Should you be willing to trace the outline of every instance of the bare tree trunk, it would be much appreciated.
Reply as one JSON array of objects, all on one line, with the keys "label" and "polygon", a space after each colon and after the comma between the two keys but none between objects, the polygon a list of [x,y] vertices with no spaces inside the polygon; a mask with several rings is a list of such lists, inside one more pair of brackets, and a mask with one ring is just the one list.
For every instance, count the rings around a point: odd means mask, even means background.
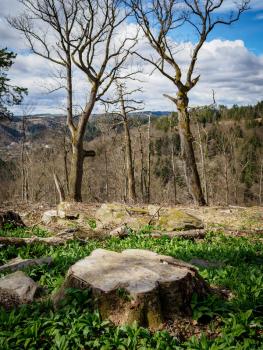
[{"label": "bare tree trunk", "polygon": [[143,203],[145,201],[144,180],[144,156],[142,140],[142,136],[140,128],[138,129],[139,131],[140,149],[140,153],[141,157],[140,162],[141,160],[140,179],[140,186],[142,198]]},{"label": "bare tree trunk", "polygon": [[65,182],[66,186],[67,194],[69,193],[69,182],[68,165],[68,152],[66,144],[66,136],[64,136],[64,143],[63,141],[64,151],[63,149],[64,153],[63,156],[64,166]]},{"label": "bare tree trunk", "polygon": [[225,159],[224,174],[226,186],[226,198],[225,196],[226,205],[229,205],[229,184],[228,167],[228,163],[226,153],[224,156]]},{"label": "bare tree trunk", "polygon": [[205,153],[202,139],[201,135],[200,126],[198,122],[196,120],[198,133],[200,152],[201,159],[202,177],[203,187],[204,197],[207,204],[208,206],[208,190],[207,179],[206,168]]},{"label": "bare tree trunk", "polygon": [[132,150],[130,132],[128,124],[128,121],[125,117],[124,122],[125,139],[126,161],[127,180],[128,182],[127,187],[128,191],[127,195],[128,201],[135,202],[136,202],[135,178],[134,175],[134,166],[132,156]]},{"label": "bare tree trunk", "polygon": [[262,161],[260,169],[260,174],[259,189],[259,204],[261,207],[262,203],[262,191],[263,175],[263,161]]},{"label": "bare tree trunk", "polygon": [[65,201],[65,195],[63,187],[56,173],[53,174],[53,175],[56,188],[59,195],[59,197],[60,203],[64,201]]},{"label": "bare tree trunk", "polygon": [[90,94],[89,100],[83,112],[80,117],[77,127],[72,127],[69,122],[68,124],[71,131],[72,155],[70,171],[70,185],[69,198],[74,201],[78,202],[82,202],[82,193],[81,195],[83,175],[84,159],[87,157],[94,157],[96,152],[83,149],[83,141],[87,123],[91,114],[96,101],[96,97],[98,86],[96,85],[92,90]]},{"label": "bare tree trunk", "polygon": [[188,99],[185,94],[182,98],[180,95],[177,101],[178,117],[178,126],[180,138],[181,148],[181,153],[185,168],[186,179],[190,194],[191,194],[196,204],[203,206],[206,205],[201,186],[200,178],[198,173],[194,151],[193,144],[193,137],[190,128],[190,122],[188,108]]},{"label": "bare tree trunk", "polygon": [[151,142],[151,115],[149,115],[148,124],[148,150],[147,167],[147,202],[150,203],[151,197],[151,148],[150,150]]},{"label": "bare tree trunk", "polygon": [[108,202],[109,196],[109,184],[108,169],[108,159],[106,147],[104,152],[105,166],[105,170],[106,186],[106,199]]},{"label": "bare tree trunk", "polygon": [[82,186],[83,172],[84,159],[83,154],[83,144],[82,140],[80,140],[72,144],[72,155],[70,171],[70,199],[77,202],[81,202],[82,201],[81,188]]},{"label": "bare tree trunk", "polygon": [[28,180],[28,176],[25,163],[26,163],[25,151],[26,133],[26,117],[27,116],[23,115],[22,126],[22,133],[23,131],[21,150],[21,162],[22,188],[21,187],[22,193],[21,191],[22,200],[27,202],[29,199],[29,195],[28,191],[29,189]]},{"label": "bare tree trunk", "polygon": [[172,121],[170,118],[170,127],[171,145],[171,162],[173,174],[173,179],[174,197],[174,203],[176,204],[178,202],[177,199],[177,192],[176,175],[175,158],[175,152],[174,145],[172,137]]}]

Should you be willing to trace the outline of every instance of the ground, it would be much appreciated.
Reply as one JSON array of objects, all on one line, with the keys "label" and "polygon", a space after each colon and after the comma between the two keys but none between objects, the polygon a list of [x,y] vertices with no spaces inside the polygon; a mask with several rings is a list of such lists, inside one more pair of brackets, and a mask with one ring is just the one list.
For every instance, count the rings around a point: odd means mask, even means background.
[{"label": "ground", "polygon": [[[61,246],[53,247],[41,244],[16,248],[15,246],[1,247],[0,252],[0,265],[19,255],[23,258],[30,258],[46,256],[52,256],[54,262],[52,267],[44,266],[31,267],[26,270],[30,277],[46,288],[46,293],[34,304],[22,307],[10,312],[0,309],[0,348],[4,350],[15,349],[74,349],[157,349],[161,350],[178,349],[238,349],[262,349],[263,283],[263,245],[261,232],[262,226],[262,208],[181,208],[200,219],[208,229],[205,239],[191,240],[164,237],[152,238],[146,234],[154,228],[151,224],[139,230],[134,230],[125,238],[90,236],[86,242],[74,240],[68,242]],[[102,321],[96,311],[92,307],[88,292],[68,290],[68,298],[59,310],[54,310],[51,302],[47,300],[47,296],[56,292],[61,285],[68,268],[80,259],[88,255],[96,248],[101,248],[119,251],[130,248],[148,249],[157,253],[171,256],[188,262],[193,259],[202,259],[209,263],[204,267],[199,267],[200,274],[214,289],[214,293],[204,300],[192,299],[193,316],[179,319],[174,322],[166,321],[157,332],[152,333],[148,330],[137,326],[115,327],[106,321]],[[24,236],[37,235],[43,236],[52,234],[35,227],[34,229],[10,229],[0,235]],[[32,224],[40,223],[41,212],[48,208],[34,209],[29,212],[29,208],[22,207],[19,211],[23,214],[26,222]],[[94,205],[85,214],[90,219],[87,224],[91,230],[95,230]],[[78,225],[78,220],[74,222],[67,221],[67,225]],[[54,223],[57,230],[62,229],[58,223]],[[230,230],[241,233],[237,235]]]}]

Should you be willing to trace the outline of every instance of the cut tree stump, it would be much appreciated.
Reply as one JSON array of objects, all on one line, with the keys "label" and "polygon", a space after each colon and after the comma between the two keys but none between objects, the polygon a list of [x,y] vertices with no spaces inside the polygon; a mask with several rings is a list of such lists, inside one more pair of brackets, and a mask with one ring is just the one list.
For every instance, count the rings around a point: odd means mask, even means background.
[{"label": "cut tree stump", "polygon": [[38,284],[36,283],[22,271],[17,271],[4,277],[0,279],[0,305],[7,309],[17,306],[21,304],[25,304],[29,303],[33,301],[36,293],[39,288]]},{"label": "cut tree stump", "polygon": [[12,259],[5,264],[1,266],[0,267],[0,272],[8,271],[8,270],[12,271],[16,271],[27,267],[32,266],[47,264],[50,265],[52,262],[52,257],[45,257],[33,259],[23,259],[19,257]]},{"label": "cut tree stump", "polygon": [[19,214],[16,213],[12,211],[7,211],[5,212],[0,212],[0,229],[4,229],[6,225],[10,224],[11,226],[15,228],[20,227],[25,227],[25,225],[22,220]]},{"label": "cut tree stump", "polygon": [[184,262],[168,256],[159,255],[147,250],[131,249],[125,250],[121,253],[114,252],[102,249],[93,250],[91,255],[79,261],[69,269],[64,283],[60,290],[54,298],[54,302],[56,306],[65,298],[65,290],[68,288],[91,289],[93,299],[103,319],[108,319],[117,325],[132,324],[135,320],[140,325],[157,330],[165,319],[175,319],[180,315],[191,315],[191,309],[190,304],[193,293],[203,297],[211,290],[193,266]]}]

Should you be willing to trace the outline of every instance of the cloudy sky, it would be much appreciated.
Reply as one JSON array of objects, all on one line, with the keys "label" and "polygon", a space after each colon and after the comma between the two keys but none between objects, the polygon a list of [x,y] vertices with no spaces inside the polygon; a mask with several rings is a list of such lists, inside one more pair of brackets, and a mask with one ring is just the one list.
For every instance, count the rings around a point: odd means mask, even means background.
[{"label": "cloudy sky", "polygon": [[[212,88],[215,92],[217,103],[229,105],[237,104],[241,105],[252,104],[263,99],[263,0],[251,0],[251,9],[242,16],[241,20],[231,26],[220,26],[212,33],[201,50],[196,72],[201,75],[199,84],[192,90],[190,102],[192,106],[212,103]],[[0,31],[1,47],[7,47],[17,53],[16,61],[10,72],[12,83],[29,88],[29,95],[24,103],[34,105],[34,113],[61,113],[65,105],[65,95],[62,90],[49,94],[46,87],[54,87],[54,68],[46,61],[30,52],[27,48],[26,43],[16,30],[10,28],[6,20],[7,16],[18,14],[22,10],[18,0],[0,0]],[[174,106],[169,101],[163,97],[164,93],[174,95],[176,92],[173,85],[164,77],[156,72],[152,72],[152,68],[143,63],[144,73],[140,78],[144,83],[140,83],[144,91],[136,96],[144,100],[145,110],[173,110]],[[183,31],[180,41],[184,41],[178,54],[178,59],[183,69],[187,66],[191,52],[193,36]],[[82,105],[87,95],[88,87],[84,77],[76,73],[76,82],[75,99]],[[232,10],[234,0],[225,0],[224,10]],[[135,29],[135,25],[130,22],[123,30],[130,33]],[[98,103],[95,109],[96,113],[101,111],[101,107]],[[15,110],[16,114],[21,112],[21,106]],[[145,47],[143,40],[140,47]]]}]

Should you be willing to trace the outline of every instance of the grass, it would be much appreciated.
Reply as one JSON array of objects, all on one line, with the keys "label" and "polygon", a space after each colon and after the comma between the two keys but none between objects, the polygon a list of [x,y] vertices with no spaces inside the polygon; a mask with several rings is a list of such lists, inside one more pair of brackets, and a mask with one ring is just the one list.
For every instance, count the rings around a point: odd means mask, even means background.
[{"label": "grass", "polygon": [[31,258],[45,256],[52,256],[54,260],[53,267],[43,266],[30,267],[26,271],[31,277],[42,285],[47,286],[50,293],[58,289],[62,282],[68,268],[78,260],[88,255],[96,248],[103,248],[118,251],[129,248],[149,249],[158,253],[169,255],[187,261],[193,258],[201,258],[212,261],[219,260],[225,264],[218,268],[200,268],[200,274],[211,284],[229,289],[233,294],[233,298],[229,300],[224,300],[213,295],[203,301],[199,301],[194,297],[192,301],[193,316],[197,324],[207,323],[212,330],[219,323],[221,332],[215,337],[210,337],[204,333],[184,340],[178,339],[163,331],[152,334],[147,330],[135,325],[127,327],[114,327],[109,322],[101,320],[98,313],[92,309],[88,290],[84,293],[74,290],[68,290],[68,298],[62,308],[55,312],[50,302],[35,303],[9,312],[1,309],[0,314],[0,349],[6,350],[13,349],[48,349],[52,350],[99,349],[105,350],[112,349],[136,349],[141,350],[152,349],[165,350],[174,349],[205,350],[234,349],[239,350],[262,349],[263,283],[263,246],[262,242],[242,237],[230,237],[223,234],[210,232],[205,239],[197,242],[175,238],[171,239],[164,237],[157,239],[151,238],[144,234],[132,234],[125,239],[111,238],[104,241],[90,240],[87,244],[83,245],[76,241],[68,242],[65,246],[57,247],[49,247],[41,244],[18,248],[10,246],[0,249],[0,264],[19,255],[23,258]]},{"label": "grass", "polygon": [[15,228],[14,229],[12,224],[6,224],[4,228],[5,229],[0,229],[0,236],[3,237],[15,237],[28,238],[33,236],[42,237],[46,237],[50,236],[50,233],[38,227],[26,228],[26,229],[22,227]]}]

